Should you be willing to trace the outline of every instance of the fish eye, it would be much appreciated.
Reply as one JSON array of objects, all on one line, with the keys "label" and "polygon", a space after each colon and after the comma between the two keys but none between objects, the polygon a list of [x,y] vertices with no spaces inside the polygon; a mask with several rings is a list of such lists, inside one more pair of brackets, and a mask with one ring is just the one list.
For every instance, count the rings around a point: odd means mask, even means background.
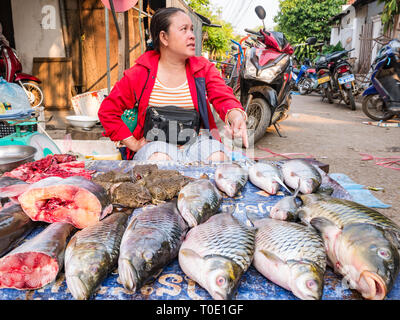
[{"label": "fish eye", "polygon": [[142,255],[145,260],[147,261],[151,259],[153,255],[150,251],[146,251],[142,253],[144,254]]},{"label": "fish eye", "polygon": [[315,280],[307,280],[306,282],[306,286],[310,289],[311,289],[315,288],[317,284]]},{"label": "fish eye", "polygon": [[389,259],[391,258],[391,254],[389,250],[385,248],[379,248],[377,252],[380,257],[384,259]]},{"label": "fish eye", "polygon": [[218,276],[216,280],[217,285],[220,286],[224,285],[226,281],[224,277],[220,276]]}]

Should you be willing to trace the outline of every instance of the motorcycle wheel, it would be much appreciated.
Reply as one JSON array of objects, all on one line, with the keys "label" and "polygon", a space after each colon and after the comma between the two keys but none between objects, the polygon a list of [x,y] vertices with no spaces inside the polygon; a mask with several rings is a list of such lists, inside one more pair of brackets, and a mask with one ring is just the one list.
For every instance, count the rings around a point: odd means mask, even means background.
[{"label": "motorcycle wheel", "polygon": [[26,82],[22,81],[23,86],[27,92],[28,99],[32,107],[38,107],[43,103],[44,97],[42,90],[40,88],[37,84],[30,82]]},{"label": "motorcycle wheel", "polygon": [[363,98],[362,105],[362,109],[365,115],[366,115],[373,120],[378,121],[385,121],[390,119],[395,116],[394,115],[389,113],[385,110],[385,104],[383,100],[378,96],[380,95],[368,95]]},{"label": "motorcycle wheel", "polygon": [[332,89],[330,84],[329,83],[327,88],[324,88],[324,92],[325,96],[330,104],[333,104],[334,100],[333,102],[332,91]]},{"label": "motorcycle wheel", "polygon": [[351,110],[356,110],[356,106],[354,97],[352,91],[351,87],[350,89],[345,90],[347,91],[346,94],[347,92],[348,103],[347,103],[350,107]]},{"label": "motorcycle wheel", "polygon": [[301,79],[298,84],[298,90],[301,95],[306,95],[308,92],[308,87],[307,89],[306,84],[307,80],[305,79]]},{"label": "motorcycle wheel", "polygon": [[[269,105],[265,99],[261,98],[254,98],[248,107],[247,112],[247,128],[248,142],[249,148],[254,148],[254,144],[264,135],[266,131],[269,126],[271,119],[271,110]],[[237,147],[242,148],[242,139],[236,139],[232,143]]]}]

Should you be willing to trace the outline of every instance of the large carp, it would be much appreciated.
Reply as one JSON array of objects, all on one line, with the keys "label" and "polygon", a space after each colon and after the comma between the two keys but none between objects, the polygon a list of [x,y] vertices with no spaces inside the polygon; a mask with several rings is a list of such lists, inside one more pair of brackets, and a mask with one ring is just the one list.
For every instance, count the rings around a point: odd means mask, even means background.
[{"label": "large carp", "polygon": [[399,250],[400,228],[391,220],[377,211],[352,201],[314,194],[300,196],[304,205],[298,209],[298,216],[302,222],[313,226],[320,232],[323,238],[330,265],[334,268],[335,272],[343,275],[350,288],[355,289],[361,293],[365,299],[383,299],[391,289],[399,272]]},{"label": "large carp", "polygon": [[213,216],[204,223],[193,228],[188,232],[179,252],[179,265],[186,275],[208,291],[212,298],[220,300],[225,299],[232,299],[239,284],[240,278],[247,270],[251,263],[254,254],[255,228],[251,228],[247,227],[234,218],[231,213],[222,213]]},{"label": "large carp", "polygon": [[95,224],[85,228],[79,231],[72,237],[67,246],[65,254],[65,270],[66,282],[69,290],[75,299],[83,300],[89,298],[101,284],[102,282],[117,265],[121,240],[126,227],[127,220],[129,216],[126,212],[115,212]]},{"label": "large carp", "polygon": [[172,201],[150,208],[146,208],[141,212],[134,216],[126,229],[121,242],[119,259],[118,260],[118,269],[120,281],[127,290],[134,292],[140,289],[143,285],[152,280],[159,274],[168,263],[175,259],[188,228],[188,227],[176,208],[176,201]]}]

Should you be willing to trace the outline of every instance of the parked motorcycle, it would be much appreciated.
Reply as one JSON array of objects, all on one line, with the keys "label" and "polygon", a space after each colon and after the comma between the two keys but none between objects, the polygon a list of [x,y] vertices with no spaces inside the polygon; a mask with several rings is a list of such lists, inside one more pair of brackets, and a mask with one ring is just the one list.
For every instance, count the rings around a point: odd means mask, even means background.
[{"label": "parked motorcycle", "polygon": [[306,58],[301,66],[301,67],[297,75],[294,71],[294,77],[296,78],[294,83],[298,90],[301,95],[309,94],[313,91],[317,90],[318,86],[318,77],[316,71],[316,69],[312,67],[310,59]]},{"label": "parked motorcycle", "polygon": [[[255,45],[246,49],[245,56],[240,72],[240,100],[245,109],[248,117],[247,124],[249,145],[253,144],[263,136],[269,126],[273,125],[280,136],[280,134],[276,124],[287,117],[291,99],[290,91],[291,87],[290,83],[292,72],[292,66],[291,57],[293,49],[288,42],[283,33],[272,31],[266,31],[265,28],[257,32],[251,30],[245,29],[246,32],[256,37]],[[263,6],[257,6],[255,9],[257,15],[263,22],[266,14]],[[235,141],[235,145],[239,146],[239,142]],[[264,45],[258,45],[257,42],[261,42]]]},{"label": "parked motorcycle", "polygon": [[400,41],[396,39],[391,41],[380,50],[372,66],[374,71],[371,77],[371,86],[363,92],[362,109],[365,114],[370,118],[377,121],[385,121],[394,117],[395,115],[400,116]]},{"label": "parked motorcycle", "polygon": [[355,78],[350,64],[347,57],[348,53],[355,49],[346,50],[335,52],[327,56],[328,66],[330,70],[332,77],[332,86],[333,92],[332,96],[335,98],[340,98],[341,101],[344,101],[348,106],[349,104],[351,110],[356,110],[356,106],[353,94],[353,90],[355,90]]},{"label": "parked motorcycle", "polygon": [[[330,65],[328,64],[326,56],[322,56],[318,57],[315,63],[315,65],[317,76],[317,81],[320,88],[320,92],[322,96],[323,100],[325,97],[331,105],[334,101],[333,99],[332,76],[330,70]],[[331,66],[334,63],[330,62]]]},{"label": "parked motorcycle", "polygon": [[42,83],[39,79],[31,75],[22,72],[22,65],[19,59],[15,50],[8,46],[2,41],[0,39],[0,74],[6,81],[18,84],[22,87],[27,95],[32,107],[37,107],[41,105],[43,101],[43,93],[38,84]]}]

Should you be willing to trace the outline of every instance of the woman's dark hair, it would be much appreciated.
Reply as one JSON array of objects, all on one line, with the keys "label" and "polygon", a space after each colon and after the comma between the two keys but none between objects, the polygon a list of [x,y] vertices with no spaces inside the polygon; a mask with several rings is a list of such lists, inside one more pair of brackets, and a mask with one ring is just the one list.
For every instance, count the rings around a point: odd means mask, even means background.
[{"label": "woman's dark hair", "polygon": [[154,50],[159,51],[160,47],[160,42],[159,35],[161,31],[168,32],[169,27],[171,23],[170,17],[178,12],[182,12],[186,14],[184,10],[174,7],[169,7],[167,8],[161,8],[156,11],[151,19],[150,28],[151,37]]}]

